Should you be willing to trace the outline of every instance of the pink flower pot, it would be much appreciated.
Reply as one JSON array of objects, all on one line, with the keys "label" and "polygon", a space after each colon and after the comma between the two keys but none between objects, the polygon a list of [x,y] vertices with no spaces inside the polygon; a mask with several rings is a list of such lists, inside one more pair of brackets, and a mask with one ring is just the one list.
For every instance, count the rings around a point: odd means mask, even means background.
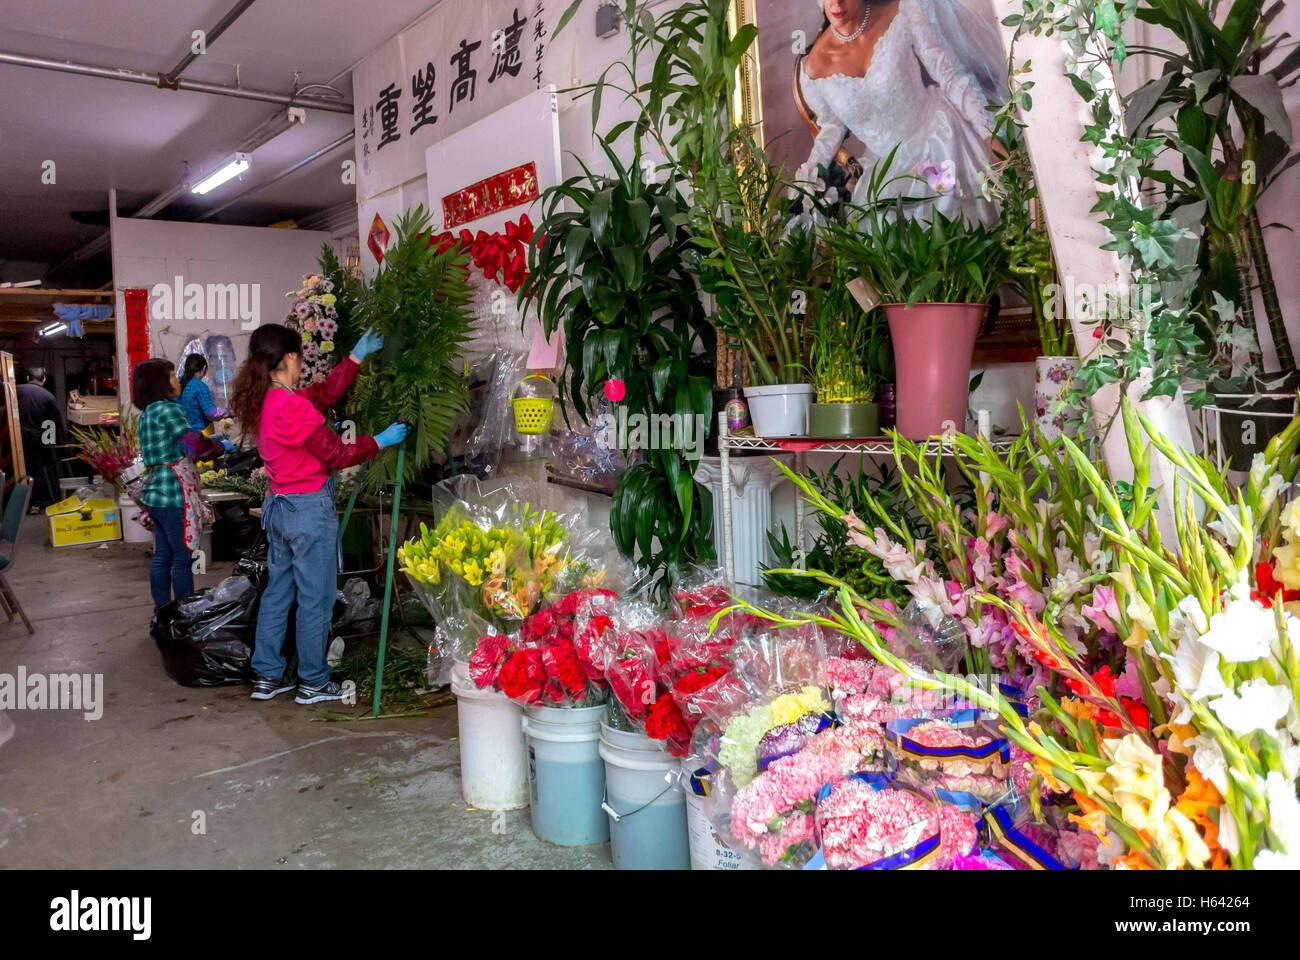
[{"label": "pink flower pot", "polygon": [[987,304],[922,303],[911,307],[901,304],[888,304],[884,306],[890,329],[897,373],[897,429],[905,438],[919,440],[949,432],[964,432],[969,395],[970,370],[975,340],[987,314]]}]

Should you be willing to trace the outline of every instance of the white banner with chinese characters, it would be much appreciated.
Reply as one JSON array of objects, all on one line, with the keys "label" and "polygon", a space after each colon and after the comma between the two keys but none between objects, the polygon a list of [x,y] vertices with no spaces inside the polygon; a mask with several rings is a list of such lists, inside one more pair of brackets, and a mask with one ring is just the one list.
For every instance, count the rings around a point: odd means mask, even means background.
[{"label": "white banner with chinese characters", "polygon": [[565,3],[557,0],[458,0],[441,4],[430,16],[392,40],[357,66],[353,73],[357,163],[357,194],[360,202],[424,174],[426,148],[553,82],[566,87],[570,55],[552,56],[549,37]]}]

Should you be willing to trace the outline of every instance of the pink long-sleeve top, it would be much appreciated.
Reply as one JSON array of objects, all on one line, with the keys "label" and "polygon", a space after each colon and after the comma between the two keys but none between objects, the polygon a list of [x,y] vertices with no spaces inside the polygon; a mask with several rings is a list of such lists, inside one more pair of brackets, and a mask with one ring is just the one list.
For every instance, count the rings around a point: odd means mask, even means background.
[{"label": "pink long-sleeve top", "polygon": [[264,400],[257,436],[257,445],[269,477],[272,492],[278,494],[314,493],[322,488],[331,469],[340,469],[361,463],[374,457],[379,449],[374,437],[362,435],[349,444],[330,429],[320,411],[334,405],[354,382],[360,367],[348,356],[334,368],[324,382],[293,391],[273,385]]}]

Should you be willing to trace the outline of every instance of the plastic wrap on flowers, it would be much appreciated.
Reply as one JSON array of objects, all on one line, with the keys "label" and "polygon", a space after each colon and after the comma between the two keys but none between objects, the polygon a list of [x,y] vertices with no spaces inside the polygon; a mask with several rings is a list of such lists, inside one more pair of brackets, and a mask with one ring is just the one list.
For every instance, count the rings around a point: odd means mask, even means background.
[{"label": "plastic wrap on flowers", "polygon": [[1073,829],[1068,824],[1063,827],[1044,821],[1034,822],[1027,804],[1008,802],[988,807],[983,811],[981,827],[984,840],[980,853],[985,857],[995,857],[1012,870],[1065,870],[1083,867],[1096,869],[1098,865],[1098,840],[1090,831]]},{"label": "plastic wrap on flowers", "polygon": [[984,802],[993,802],[1007,793],[1011,768],[1011,754],[1009,742],[974,709],[954,710],[932,717],[902,718],[889,721],[886,725],[886,743],[900,778],[942,798],[945,794],[968,795]]},{"label": "plastic wrap on flowers", "polygon": [[608,591],[590,590],[568,594],[553,605],[540,609],[523,621],[517,635],[487,634],[480,637],[469,659],[469,675],[477,687],[497,690],[523,705],[536,704],[551,707],[590,707],[604,702],[605,688],[603,678],[586,670],[575,648],[577,618],[596,600],[612,599],[615,595]]},{"label": "plastic wrap on flowers", "polygon": [[720,736],[718,754],[719,762],[737,788],[744,788],[759,771],[760,745],[769,732],[791,724],[810,723],[820,726],[822,721],[831,718],[831,703],[822,687],[810,684],[754,701],[727,722]]},{"label": "plastic wrap on flowers", "polygon": [[557,597],[560,587],[601,578],[591,558],[582,560],[582,569],[569,578],[569,529],[583,526],[577,517],[569,518],[532,506],[520,492],[507,485],[485,488],[472,478],[458,477],[434,487],[435,507],[440,509],[441,519],[432,531],[422,523],[420,536],[404,544],[397,552],[402,571],[416,584],[422,599],[438,621],[463,609],[471,610],[500,630],[508,630],[539,608],[548,596]]},{"label": "plastic wrap on flowers", "polygon": [[511,437],[513,424],[510,402],[514,389],[524,372],[525,354],[504,350],[496,352],[485,362],[490,369],[481,388],[471,391],[470,433],[464,442],[464,455],[472,467],[488,477],[494,476],[500,467],[504,449]]},{"label": "plastic wrap on flowers", "polygon": [[[776,758],[744,786],[737,787],[720,766],[715,777],[721,802],[714,806],[714,827],[729,834],[742,846],[751,851],[769,868],[800,868],[816,851],[812,836],[812,818],[817,793],[823,785],[863,769],[882,769],[887,759],[880,730],[874,724],[855,724],[846,726],[826,725],[818,732],[800,737],[797,749]],[[720,737],[709,744],[715,755],[721,747]],[[809,713],[804,720],[826,718]],[[787,727],[800,727],[799,720]]]},{"label": "plastic wrap on flowers", "polygon": [[866,771],[822,786],[816,795],[814,828],[820,847],[819,865],[832,869],[938,869],[950,856],[968,852],[976,845],[975,816],[952,806],[947,812],[919,790],[895,782],[887,775]]},{"label": "plastic wrap on flowers", "polygon": [[924,717],[952,709],[955,704],[954,698],[940,690],[924,688],[896,670],[873,660],[855,659],[831,656],[823,662],[822,682],[831,692],[835,711],[842,720],[868,720],[883,724],[895,719]]},{"label": "plastic wrap on flowers", "polygon": [[886,646],[895,655],[928,670],[936,670],[951,674],[960,673],[967,654],[969,645],[966,632],[958,621],[944,613],[937,603],[915,599],[909,603],[901,615],[898,628],[887,633]]}]

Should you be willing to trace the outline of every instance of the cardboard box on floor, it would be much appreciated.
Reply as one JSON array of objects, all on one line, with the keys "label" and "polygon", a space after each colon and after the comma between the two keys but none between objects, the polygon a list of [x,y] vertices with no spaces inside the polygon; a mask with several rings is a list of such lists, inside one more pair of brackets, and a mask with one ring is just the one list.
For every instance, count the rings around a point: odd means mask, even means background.
[{"label": "cardboard box on floor", "polygon": [[56,547],[121,540],[121,514],[116,501],[98,496],[83,503],[74,495],[46,508],[47,526],[50,544]]}]

